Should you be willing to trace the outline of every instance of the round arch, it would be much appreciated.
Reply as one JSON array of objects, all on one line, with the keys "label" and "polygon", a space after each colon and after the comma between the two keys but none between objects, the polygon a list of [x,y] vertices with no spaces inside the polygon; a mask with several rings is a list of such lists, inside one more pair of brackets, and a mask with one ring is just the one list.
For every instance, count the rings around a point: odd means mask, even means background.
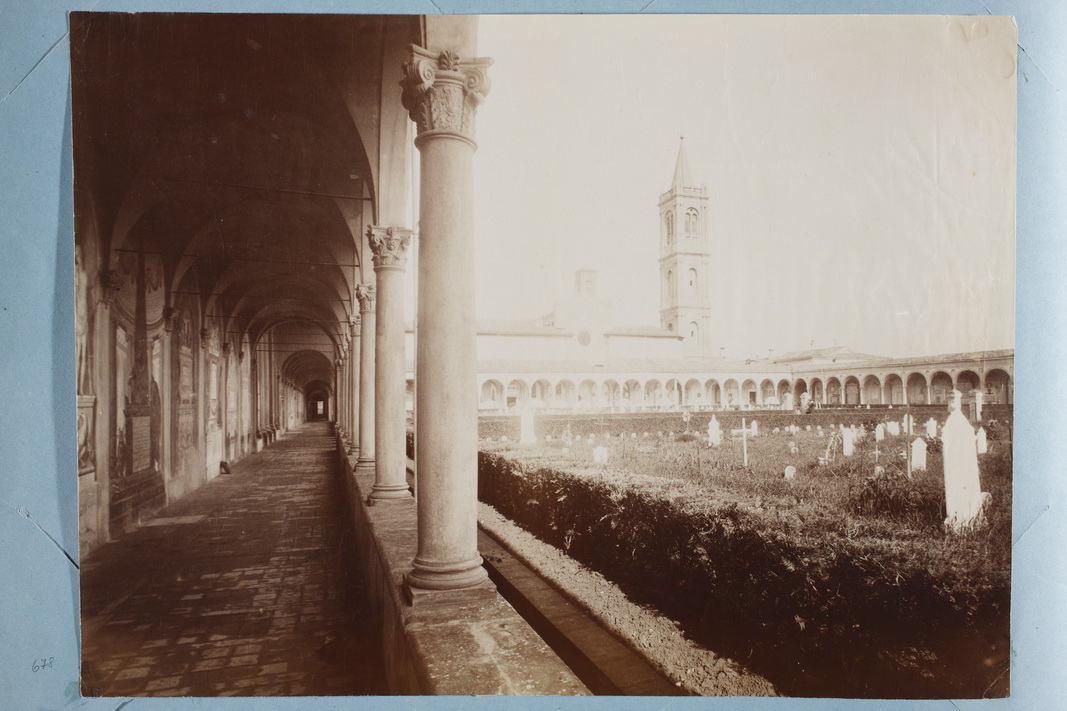
[{"label": "round arch", "polygon": [[521,407],[525,406],[529,398],[530,389],[527,383],[521,379],[514,379],[509,382],[506,392],[506,404],[508,408]]},{"label": "round arch", "polygon": [[1010,376],[1004,369],[992,369],[985,374],[985,402],[989,404],[1009,404],[1012,402],[1011,391],[1012,385]]},{"label": "round arch", "polygon": [[723,402],[726,407],[733,408],[739,407],[741,403],[741,398],[740,387],[736,379],[730,378],[723,384]]},{"label": "round arch", "polygon": [[707,403],[709,406],[718,408],[722,407],[723,399],[722,387],[718,381],[714,379],[710,379],[705,382],[704,387]]},{"label": "round arch", "polygon": [[692,378],[685,383],[684,394],[684,404],[689,407],[701,408],[706,405],[704,394],[704,389],[699,380]]},{"label": "round arch", "polygon": [[870,374],[865,377],[863,381],[863,403],[873,405],[882,404],[882,384],[877,376]]},{"label": "round arch", "polygon": [[861,389],[859,379],[855,376],[847,376],[844,382],[844,404],[849,405],[861,405]]},{"label": "round arch", "polygon": [[817,378],[812,378],[810,385],[810,389],[812,401],[819,405],[826,403],[825,402],[825,397],[824,386],[821,380]]},{"label": "round arch", "polygon": [[826,400],[827,404],[836,405],[844,405],[844,391],[840,380],[836,377],[831,377],[827,380],[826,387]]},{"label": "round arch", "polygon": [[899,374],[889,374],[885,379],[883,386],[883,402],[890,405],[896,406],[904,404],[904,389],[903,380]]},{"label": "round arch", "polygon": [[922,373],[915,372],[908,375],[906,382],[907,398],[907,404],[918,405],[930,404],[929,391],[926,378]]},{"label": "round arch", "polygon": [[501,381],[494,379],[488,379],[482,383],[480,390],[479,405],[479,409],[486,410],[503,409],[505,401],[505,387]]},{"label": "round arch", "polygon": [[931,404],[937,404],[942,405],[947,404],[949,395],[954,387],[953,381],[950,375],[942,370],[934,373],[930,380]]}]

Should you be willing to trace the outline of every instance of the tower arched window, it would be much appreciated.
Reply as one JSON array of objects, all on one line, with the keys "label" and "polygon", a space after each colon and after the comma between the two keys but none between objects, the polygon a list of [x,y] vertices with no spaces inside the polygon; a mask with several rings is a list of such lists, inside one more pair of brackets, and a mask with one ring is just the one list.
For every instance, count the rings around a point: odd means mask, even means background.
[{"label": "tower arched window", "polygon": [[686,211],[685,218],[685,229],[687,237],[696,237],[698,234],[699,213],[693,208],[691,208]]},{"label": "tower arched window", "polygon": [[688,271],[688,285],[689,293],[695,295],[698,289],[697,269],[691,267]]},{"label": "tower arched window", "polygon": [[673,212],[667,212],[665,220],[665,225],[666,239],[667,243],[672,243],[674,238]]},{"label": "tower arched window", "polygon": [[695,339],[698,335],[699,327],[696,322],[691,322],[689,325],[689,336]]}]

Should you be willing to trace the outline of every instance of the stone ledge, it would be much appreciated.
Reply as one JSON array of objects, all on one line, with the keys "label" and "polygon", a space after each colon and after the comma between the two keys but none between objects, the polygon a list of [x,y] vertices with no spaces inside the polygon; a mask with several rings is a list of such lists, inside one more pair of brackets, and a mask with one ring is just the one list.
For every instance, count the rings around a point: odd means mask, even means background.
[{"label": "stone ledge", "polygon": [[470,590],[434,592],[417,590],[415,605],[410,604],[404,590],[404,575],[409,572],[417,549],[416,508],[415,499],[368,507],[366,497],[373,485],[374,473],[355,470],[356,458],[345,453],[338,442],[338,455],[344,474],[362,570],[377,620],[390,693],[416,695],[588,695],[589,691],[528,624],[489,584]]}]

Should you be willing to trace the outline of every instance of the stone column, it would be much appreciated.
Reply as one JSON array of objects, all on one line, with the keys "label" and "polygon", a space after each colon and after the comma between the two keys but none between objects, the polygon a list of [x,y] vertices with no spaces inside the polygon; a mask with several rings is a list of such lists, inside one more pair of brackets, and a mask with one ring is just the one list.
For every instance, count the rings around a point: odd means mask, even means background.
[{"label": "stone column", "polygon": [[418,258],[418,302],[417,375],[424,374],[417,386],[416,424],[418,544],[413,570],[405,577],[409,587],[442,590],[476,586],[488,578],[477,549],[477,420],[478,390],[476,382],[472,160],[476,145],[473,140],[475,111],[490,87],[485,71],[492,62],[486,59],[464,60],[448,49],[437,54],[412,45],[410,61],[405,65],[403,103],[418,128],[415,144],[420,153],[420,234]]},{"label": "stone column", "polygon": [[368,242],[372,251],[376,283],[375,389],[376,396],[375,417],[375,436],[376,480],[369,498],[372,502],[407,499],[411,497],[406,478],[406,419],[404,403],[406,382],[405,374],[406,364],[404,349],[404,286],[403,277],[406,261],[406,252],[411,242],[411,231],[399,228],[370,226],[367,231]]},{"label": "stone column", "polygon": [[342,359],[338,356],[335,360],[334,385],[334,392],[335,392],[333,417],[335,424],[335,433],[343,437],[345,431],[344,422],[339,405],[344,389],[344,377],[345,365]]},{"label": "stone column", "polygon": [[360,304],[361,330],[359,386],[359,454],[356,467],[361,470],[374,469],[375,463],[375,348],[374,344],[375,328],[375,288],[373,284],[362,284],[357,286],[355,294]]},{"label": "stone column", "polygon": [[354,316],[350,321],[349,326],[350,347],[347,373],[348,383],[346,391],[347,397],[347,419],[349,423],[349,429],[348,454],[358,453],[359,403],[359,378],[357,370],[360,362],[360,343],[361,335],[358,317]]}]

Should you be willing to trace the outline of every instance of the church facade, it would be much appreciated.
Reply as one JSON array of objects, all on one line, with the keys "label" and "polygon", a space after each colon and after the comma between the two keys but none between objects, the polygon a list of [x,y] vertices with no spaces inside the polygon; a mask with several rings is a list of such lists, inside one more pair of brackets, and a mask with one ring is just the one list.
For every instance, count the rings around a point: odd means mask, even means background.
[{"label": "church facade", "polygon": [[[769,359],[726,359],[713,352],[708,280],[712,264],[707,188],[694,182],[682,139],[670,188],[659,196],[660,325],[615,324],[609,306],[597,297],[598,275],[594,269],[576,271],[574,294],[540,319],[479,322],[477,347],[480,413],[505,415],[528,407],[549,412],[594,411],[618,412],[681,409],[793,409],[808,400],[816,406],[945,405],[952,390],[959,389],[969,403],[979,391],[985,404],[1010,404],[1014,396],[1014,350],[1001,350],[890,359],[838,346],[783,354]],[[409,363],[409,406],[413,399],[413,363]]]}]

